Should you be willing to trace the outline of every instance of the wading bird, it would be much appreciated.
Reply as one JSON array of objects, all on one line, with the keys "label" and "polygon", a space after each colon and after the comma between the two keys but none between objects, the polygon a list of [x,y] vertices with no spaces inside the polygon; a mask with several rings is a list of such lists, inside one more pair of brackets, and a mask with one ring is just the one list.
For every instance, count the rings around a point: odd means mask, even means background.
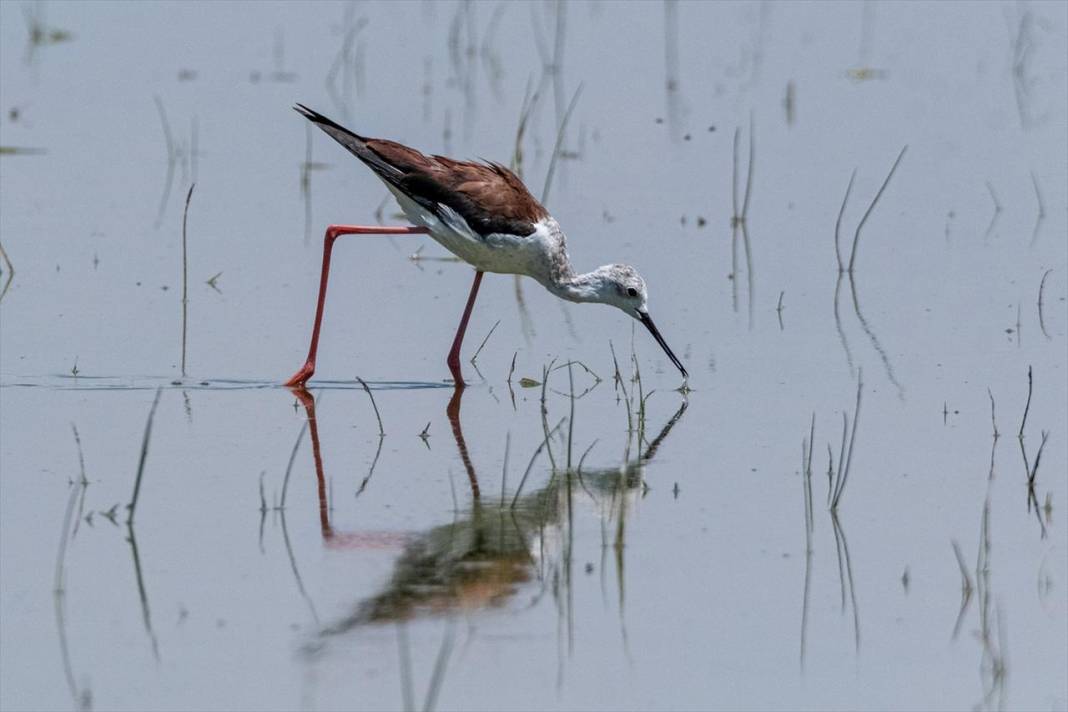
[{"label": "wading bird", "polygon": [[309,351],[305,364],[285,384],[291,386],[301,386],[313,375],[325,301],[333,243],[340,235],[355,234],[366,235],[427,234],[456,256],[476,268],[475,277],[447,361],[457,388],[464,386],[460,366],[461,345],[484,272],[525,275],[535,279],[554,295],[570,301],[604,303],[618,308],[643,323],[686,379],[687,373],[654,324],[648,312],[646,283],[633,267],[614,263],[580,275],[572,267],[566,249],[566,239],[555,218],[535,199],[515,174],[500,164],[459,161],[436,155],[429,156],[393,141],[362,137],[299,103],[294,108],[367,165],[388,187],[413,225],[396,227],[331,225],[326,229],[319,295]]}]

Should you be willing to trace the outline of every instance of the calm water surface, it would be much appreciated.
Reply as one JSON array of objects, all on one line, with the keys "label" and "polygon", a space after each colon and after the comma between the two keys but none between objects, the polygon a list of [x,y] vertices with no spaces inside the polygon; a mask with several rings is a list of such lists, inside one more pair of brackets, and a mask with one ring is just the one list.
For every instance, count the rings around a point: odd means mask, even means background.
[{"label": "calm water surface", "polygon": [[[0,706],[4,709],[750,708],[1063,709],[1068,705],[1068,613],[1065,508],[1068,503],[1068,93],[1068,15],[1063,4],[695,4],[685,3],[25,4],[0,3],[0,241],[15,270],[0,304]],[[317,377],[304,394],[277,387],[305,356],[325,224],[397,220],[373,175],[288,108],[299,100],[362,132],[457,156],[511,160],[525,96],[536,95],[522,141],[524,179],[541,196],[561,121],[580,86],[547,202],[565,229],[577,268],[629,261],[649,280],[651,313],[692,374],[688,394],[658,347],[615,309],[559,303],[535,284],[493,274],[484,283],[467,338],[468,358],[499,320],[460,399],[446,383],[444,358],[470,282],[470,269],[419,237],[339,242]],[[194,181],[188,216],[188,377],[180,377],[182,204]],[[852,171],[857,170],[839,228],[844,263],[863,220],[853,277],[839,275],[834,229]],[[126,525],[148,414],[161,387],[133,524]],[[904,145],[908,149],[870,217],[865,212]],[[827,505],[848,462],[835,515]],[[371,384],[380,424],[357,375]]]}]

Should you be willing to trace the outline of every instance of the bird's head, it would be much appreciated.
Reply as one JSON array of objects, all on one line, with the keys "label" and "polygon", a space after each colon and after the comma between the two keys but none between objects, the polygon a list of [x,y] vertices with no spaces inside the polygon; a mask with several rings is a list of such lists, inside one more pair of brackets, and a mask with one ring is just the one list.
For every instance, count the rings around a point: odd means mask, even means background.
[{"label": "bird's head", "polygon": [[650,317],[647,304],[648,294],[645,281],[635,269],[629,265],[613,264],[602,266],[590,274],[592,290],[595,296],[590,300],[615,306],[631,317],[641,322],[650,332],[685,378],[689,377],[687,371],[669,347]]}]

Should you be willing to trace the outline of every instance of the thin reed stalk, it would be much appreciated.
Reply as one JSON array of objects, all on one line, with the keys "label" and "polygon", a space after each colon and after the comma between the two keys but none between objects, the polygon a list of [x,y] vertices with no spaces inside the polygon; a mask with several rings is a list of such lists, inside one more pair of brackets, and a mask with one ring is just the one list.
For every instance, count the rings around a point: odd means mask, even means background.
[{"label": "thin reed stalk", "polygon": [[434,709],[443,683],[448,661],[451,654],[454,640],[453,621],[450,619],[447,625],[446,632],[444,637],[435,662],[424,703],[423,712],[430,712]]},{"label": "thin reed stalk", "polygon": [[127,526],[132,528],[147,458],[151,436],[154,416],[161,396],[161,388],[157,388],[154,398],[147,417],[143,436],[135,482],[130,502],[127,506],[128,511]]},{"label": "thin reed stalk", "polygon": [[72,421],[71,426],[78,454],[80,478],[76,484],[79,485],[80,492],[77,513],[75,514],[73,530],[71,534],[72,540],[77,534],[82,520],[82,516],[84,509],[86,491],[89,484],[86,474],[84,456],[80,436],[76,426]]},{"label": "thin reed stalk", "polygon": [[572,452],[574,413],[575,404],[574,391],[573,373],[570,360],[567,365],[568,369],[569,383],[569,409],[567,448],[567,463],[566,467],[570,472],[572,464]]},{"label": "thin reed stalk", "polygon": [[1000,437],[996,422],[995,400],[989,387],[987,388],[991,407],[991,417],[993,436],[995,440]]},{"label": "thin reed stalk", "polygon": [[1046,216],[1045,206],[1044,202],[1035,173],[1032,169],[1031,174],[1030,173],[1036,198],[1038,210],[1030,244],[1030,247],[1034,247],[1037,242],[1040,228]]},{"label": "thin reed stalk", "polygon": [[990,196],[994,206],[994,210],[987,228],[984,234],[984,243],[988,240],[993,231],[1002,212],[1002,207],[999,201],[993,185],[989,180],[986,180],[986,187]]},{"label": "thin reed stalk", "polygon": [[550,439],[566,420],[566,418],[561,418],[559,422],[550,430],[546,432],[542,442],[535,450],[530,459],[515,493],[510,504],[511,509],[515,508],[526,481],[540,452],[547,446]]},{"label": "thin reed stalk", "polygon": [[1049,431],[1043,431],[1039,448],[1037,452],[1030,472],[1028,478],[1028,483],[1033,493],[1035,479],[1037,475],[1040,459],[1047,441],[1049,435]]},{"label": "thin reed stalk", "polygon": [[0,300],[1,302],[11,285],[15,272],[13,265],[1,243],[0,246],[0,257],[6,266],[7,276],[4,282],[2,289],[0,289]]},{"label": "thin reed stalk", "polygon": [[751,194],[755,154],[754,131],[754,121],[752,112],[750,112],[749,131],[748,152],[747,175],[742,207],[741,217],[744,223],[747,217]]},{"label": "thin reed stalk", "polygon": [[170,126],[162,100],[156,94],[153,98],[158,112],[163,133],[167,162],[167,172],[164,186],[154,226],[158,229],[162,223],[172,187],[177,159],[177,151]]},{"label": "thin reed stalk", "polygon": [[[541,394],[540,401],[543,430],[546,434],[547,440],[549,431],[548,429],[546,396],[549,377],[556,360],[555,357],[547,366],[543,366],[543,376],[541,386]],[[557,468],[551,445],[547,441],[548,454],[552,467],[554,474]]]},{"label": "thin reed stalk", "polygon": [[188,270],[187,247],[187,223],[189,206],[195,183],[190,186],[185,203],[182,226],[182,328],[181,351],[181,376],[186,378],[187,332],[188,302]]},{"label": "thin reed stalk", "polygon": [[507,474],[510,451],[510,429],[506,434],[506,438],[505,449],[502,467],[501,490],[500,505],[503,509],[507,482]]},{"label": "thin reed stalk", "polygon": [[78,494],[79,486],[72,487],[65,511],[55,565],[53,593],[59,595],[65,592],[64,568],[67,548],[70,539],[71,525],[75,504]]},{"label": "thin reed stalk", "polygon": [[737,181],[738,171],[738,151],[740,136],[740,127],[736,127],[733,135],[732,170],[732,181],[731,183],[732,191],[731,195],[732,199],[732,222],[736,222],[740,216],[738,200],[738,185]]},{"label": "thin reed stalk", "polygon": [[86,474],[84,456],[79,432],[75,424],[72,421],[71,428],[76,445],[78,454],[80,478],[79,483],[84,486],[89,484]]},{"label": "thin reed stalk", "polygon": [[[863,374],[862,369],[858,371],[858,380],[856,401],[848,447],[846,451],[844,467],[840,467],[831,504],[831,512],[836,512],[850,472],[859,415],[863,385]],[[843,431],[843,446],[844,444],[844,429]]]},{"label": "thin reed stalk", "polygon": [[54,602],[54,607],[59,634],[61,655],[65,677],[70,695],[75,702],[79,703],[79,694],[76,683],[67,640],[66,625],[66,615],[65,562],[68,545],[73,536],[71,525],[75,500],[78,496],[78,489],[84,494],[85,485],[72,487],[65,512],[55,567],[53,594]]},{"label": "thin reed stalk", "polygon": [[845,266],[843,262],[840,247],[840,229],[843,216],[855,179],[857,169],[855,167],[851,174],[835,224],[835,249],[837,260],[839,273],[845,272]]},{"label": "thin reed stalk", "polygon": [[583,89],[583,85],[581,83],[576,90],[559,125],[556,139],[546,176],[541,198],[542,205],[548,204],[548,200],[552,183],[555,173],[556,165],[559,158],[567,125]]},{"label": "thin reed stalk", "polygon": [[[623,384],[623,380],[620,372],[617,358],[614,350],[614,346],[611,340],[609,340],[610,349],[613,361],[614,371],[613,377],[614,389],[618,396],[619,389]],[[625,393],[625,386],[624,391]]]},{"label": "thin reed stalk", "polygon": [[398,640],[398,649],[400,661],[400,674],[402,697],[402,706],[405,712],[414,712],[414,698],[412,680],[410,646],[405,621],[399,620],[396,625]]},{"label": "thin reed stalk", "polygon": [[470,360],[470,364],[474,365],[477,358],[501,321],[497,320],[491,328]]},{"label": "thin reed stalk", "polygon": [[[384,434],[379,434],[375,455],[373,457],[368,473],[361,482],[355,493],[354,498],[358,498],[368,486],[369,482],[372,477],[381,454],[384,438]],[[424,437],[424,441],[429,451],[429,444]],[[428,422],[427,428],[430,427]]]},{"label": "thin reed stalk", "polygon": [[1051,336],[1047,333],[1044,321],[1043,304],[1043,293],[1046,280],[1053,269],[1047,269],[1042,276],[1038,293],[1037,305],[1040,328],[1047,340],[1051,340]]},{"label": "thin reed stalk", "polygon": [[576,471],[580,474],[582,473],[583,465],[586,459],[587,455],[591,452],[594,447],[599,441],[599,439],[595,439],[585,450],[580,458],[579,463]]},{"label": "thin reed stalk", "polygon": [[378,423],[380,436],[384,436],[385,434],[383,427],[382,420],[374,398],[372,393],[365,381],[361,378],[357,376],[356,379],[360,383],[367,394],[372,404]]},{"label": "thin reed stalk", "polygon": [[953,551],[961,573],[961,603],[959,612],[952,633],[951,639],[955,641],[959,634],[963,621],[964,617],[973,594],[974,588],[973,582],[959,545],[956,540],[951,540]]},{"label": "thin reed stalk", "polygon": [[290,454],[284,476],[280,503],[278,509],[284,513],[285,507],[288,484],[296,455],[303,437],[309,426],[309,420],[305,420],[299,432]]},{"label": "thin reed stalk", "polygon": [[1017,437],[1022,441],[1024,438],[1024,432],[1029,411],[1030,404],[1032,396],[1033,385],[1032,368],[1030,365],[1028,371],[1028,393],[1026,403]]},{"label": "thin reed stalk", "polygon": [[909,145],[906,144],[901,150],[887,175],[887,176],[874,198],[858,224],[855,233],[848,268],[850,274],[854,273],[854,268],[861,231],[893,176],[905,153]]},{"label": "thin reed stalk", "polygon": [[827,444],[828,459],[827,480],[827,506],[829,507],[831,498],[834,473],[834,461],[833,450],[829,441]]},{"label": "thin reed stalk", "polygon": [[528,77],[524,98],[521,107],[519,120],[517,127],[512,158],[510,168],[521,180],[523,176],[523,155],[522,144],[530,117],[538,101],[540,95],[536,92],[532,93],[532,78]]}]

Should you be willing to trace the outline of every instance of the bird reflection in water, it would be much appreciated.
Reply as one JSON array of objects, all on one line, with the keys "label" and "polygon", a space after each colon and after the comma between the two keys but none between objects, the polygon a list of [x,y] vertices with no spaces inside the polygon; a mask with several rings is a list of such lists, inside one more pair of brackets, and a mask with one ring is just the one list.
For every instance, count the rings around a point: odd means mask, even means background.
[{"label": "bird reflection in water", "polygon": [[462,429],[460,411],[463,389],[456,389],[445,411],[468,478],[471,492],[471,508],[458,513],[452,523],[409,535],[337,532],[332,528],[313,397],[305,388],[292,389],[307,412],[318,490],[320,522],[324,543],[332,548],[365,548],[392,544],[404,546],[388,582],[378,594],[357,603],[351,613],[320,628],[320,639],[345,633],[363,625],[406,621],[417,617],[502,607],[526,585],[540,580],[544,587],[560,577],[545,574],[547,569],[558,566],[561,558],[570,569],[570,534],[573,499],[585,496],[599,504],[610,503],[621,515],[628,501],[643,494],[643,470],[687,408],[685,400],[651,441],[639,434],[639,455],[619,467],[570,471],[553,471],[545,487],[515,496],[483,496]]}]

